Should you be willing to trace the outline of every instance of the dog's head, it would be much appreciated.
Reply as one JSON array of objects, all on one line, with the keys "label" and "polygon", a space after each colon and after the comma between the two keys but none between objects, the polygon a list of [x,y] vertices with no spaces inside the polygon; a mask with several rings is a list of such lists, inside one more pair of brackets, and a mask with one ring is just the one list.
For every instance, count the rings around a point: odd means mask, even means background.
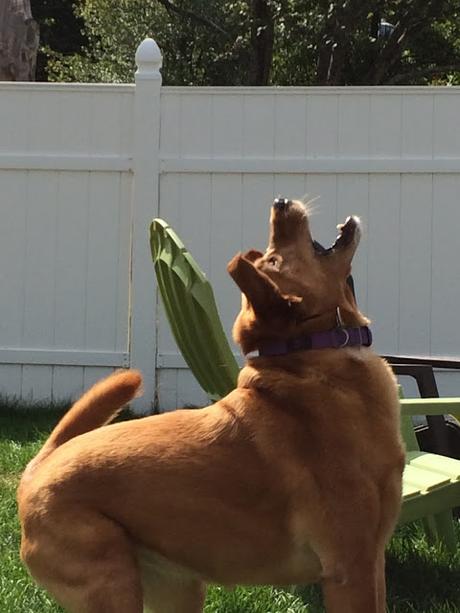
[{"label": "dog's head", "polygon": [[358,310],[352,291],[347,283],[353,257],[359,242],[361,233],[359,217],[350,217],[339,228],[340,232],[332,247],[326,250],[313,240],[310,232],[307,208],[302,203],[279,198],[274,203],[271,210],[269,243],[265,253],[253,250],[235,256],[228,265],[229,273],[242,291],[242,308],[234,324],[233,335],[245,353],[252,351],[265,341],[290,338],[335,327],[338,307],[343,321],[347,326],[360,326],[369,323]]}]

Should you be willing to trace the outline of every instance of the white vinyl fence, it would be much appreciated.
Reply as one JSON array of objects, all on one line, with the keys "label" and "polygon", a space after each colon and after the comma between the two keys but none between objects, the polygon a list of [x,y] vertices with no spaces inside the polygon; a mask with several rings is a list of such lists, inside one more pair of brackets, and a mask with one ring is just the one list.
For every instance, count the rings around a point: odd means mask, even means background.
[{"label": "white vinyl fence", "polygon": [[[147,236],[149,221],[160,215],[175,228],[212,282],[227,333],[239,307],[240,295],[226,273],[226,263],[239,249],[266,247],[270,203],[276,195],[317,198],[312,223],[315,237],[326,244],[334,241],[336,224],[352,213],[362,216],[365,234],[353,269],[361,309],[372,318],[377,350],[382,353],[445,356],[460,356],[460,270],[458,259],[460,220],[460,88],[227,88],[161,87],[161,54],[149,38],[138,47],[136,80],[134,85],[14,84],[0,82],[0,392],[29,399],[74,397],[96,379],[117,367],[139,367],[145,375],[145,397],[137,407],[166,409],[206,401],[175,346],[157,298]],[[460,375],[448,372],[439,379],[442,393],[460,395]]]}]

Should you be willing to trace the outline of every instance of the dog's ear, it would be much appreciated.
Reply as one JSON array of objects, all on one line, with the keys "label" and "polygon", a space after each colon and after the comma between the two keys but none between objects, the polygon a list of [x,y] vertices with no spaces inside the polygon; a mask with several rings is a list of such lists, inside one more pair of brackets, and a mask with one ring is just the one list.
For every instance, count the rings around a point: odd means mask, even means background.
[{"label": "dog's ear", "polygon": [[[264,255],[259,252],[251,251],[244,255],[238,254],[229,262],[227,269],[229,273],[247,299],[256,313],[256,314],[261,315],[270,311],[287,312],[294,304],[302,301],[301,297],[283,295],[273,281],[263,272],[257,269],[252,262]],[[252,256],[255,259],[251,261]],[[258,254],[256,258],[254,254]]]},{"label": "dog's ear", "polygon": [[255,262],[259,258],[263,257],[263,253],[257,250],[252,249],[246,252],[243,257],[251,262]]}]

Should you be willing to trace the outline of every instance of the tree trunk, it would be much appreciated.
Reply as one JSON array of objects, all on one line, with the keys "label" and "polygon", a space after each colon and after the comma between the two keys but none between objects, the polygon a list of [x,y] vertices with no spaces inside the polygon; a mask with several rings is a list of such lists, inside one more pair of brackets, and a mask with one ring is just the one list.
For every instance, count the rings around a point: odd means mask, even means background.
[{"label": "tree trunk", "polygon": [[274,22],[272,13],[267,0],[251,0],[251,15],[252,19],[251,30],[251,56],[249,74],[249,85],[263,86],[269,83],[271,69],[272,67],[274,36]]},{"label": "tree trunk", "polygon": [[30,81],[35,80],[36,59],[39,41],[39,28],[32,16],[30,4],[30,0],[0,0],[0,81]]}]

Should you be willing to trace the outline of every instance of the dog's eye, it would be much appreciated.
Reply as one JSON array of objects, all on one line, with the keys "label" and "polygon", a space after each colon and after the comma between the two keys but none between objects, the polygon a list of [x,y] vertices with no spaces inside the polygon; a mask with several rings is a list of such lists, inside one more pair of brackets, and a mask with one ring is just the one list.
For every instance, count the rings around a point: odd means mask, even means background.
[{"label": "dog's eye", "polygon": [[277,269],[277,271],[280,267],[280,262],[279,258],[273,256],[269,258],[268,258],[267,262],[273,267]]}]

